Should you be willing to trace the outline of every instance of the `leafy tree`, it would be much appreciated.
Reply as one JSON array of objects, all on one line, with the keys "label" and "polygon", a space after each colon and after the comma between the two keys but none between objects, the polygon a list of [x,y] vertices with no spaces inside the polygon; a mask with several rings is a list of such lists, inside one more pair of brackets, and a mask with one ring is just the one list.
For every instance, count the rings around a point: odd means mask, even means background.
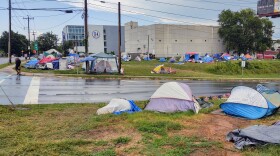
[{"label": "leafy tree", "polygon": [[58,40],[57,35],[53,34],[49,32],[45,33],[41,35],[37,38],[39,51],[46,51],[53,48],[55,49],[57,48],[57,44]]},{"label": "leafy tree", "polygon": [[272,45],[272,36],[273,32],[272,27],[272,23],[269,19],[265,18],[261,18],[257,17],[255,12],[251,9],[245,9],[238,12],[234,12],[230,10],[223,10],[219,15],[219,19],[218,21],[221,26],[218,32],[220,36],[223,40],[228,51],[229,50],[233,50],[244,53],[248,52],[264,51]]},{"label": "leafy tree", "polygon": [[[11,34],[11,54],[14,54],[18,56],[20,56],[23,54],[20,52],[24,51],[27,51],[28,47],[28,39],[27,41],[26,36],[18,33],[16,33],[12,31]],[[5,54],[9,53],[8,52],[8,46],[9,32],[5,31],[2,34],[1,38],[0,36],[0,49],[4,51]]]},{"label": "leafy tree", "polygon": [[62,49],[65,51],[69,50],[70,49],[74,49],[74,42],[72,41],[64,41],[62,45]]}]

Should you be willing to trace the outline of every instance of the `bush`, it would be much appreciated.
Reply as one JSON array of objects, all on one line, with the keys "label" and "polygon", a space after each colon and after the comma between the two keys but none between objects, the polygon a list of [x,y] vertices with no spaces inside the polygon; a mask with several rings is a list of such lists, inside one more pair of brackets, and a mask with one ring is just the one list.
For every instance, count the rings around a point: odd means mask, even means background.
[{"label": "bush", "polygon": [[[278,61],[273,61],[269,60],[271,61],[246,61],[246,65],[245,68],[244,73],[249,74],[270,74],[279,73],[280,71],[280,62]],[[240,74],[242,69],[241,66],[241,61],[233,61],[231,62],[220,62],[215,66],[210,67],[208,68],[208,72],[215,74],[226,75],[233,75]]]}]

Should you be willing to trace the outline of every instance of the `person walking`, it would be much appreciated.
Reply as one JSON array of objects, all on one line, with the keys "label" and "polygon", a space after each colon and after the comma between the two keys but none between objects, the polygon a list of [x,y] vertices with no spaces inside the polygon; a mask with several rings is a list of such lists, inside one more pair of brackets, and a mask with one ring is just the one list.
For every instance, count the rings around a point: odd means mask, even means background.
[{"label": "person walking", "polygon": [[20,70],[21,66],[20,68],[21,64],[21,60],[18,58],[16,58],[15,61],[15,70],[17,71],[17,75],[18,75],[22,74],[20,72],[21,68]]}]

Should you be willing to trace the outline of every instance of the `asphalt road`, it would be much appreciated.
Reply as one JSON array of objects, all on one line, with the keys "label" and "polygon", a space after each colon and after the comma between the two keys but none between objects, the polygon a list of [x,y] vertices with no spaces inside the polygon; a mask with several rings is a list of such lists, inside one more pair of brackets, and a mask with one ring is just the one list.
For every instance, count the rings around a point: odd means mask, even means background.
[{"label": "asphalt road", "polygon": [[[123,98],[135,100],[147,100],[156,90],[159,86],[168,81],[154,80],[99,80],[75,78],[57,78],[21,76],[20,80],[17,80],[17,75],[10,75],[7,73],[0,73],[0,104],[4,105],[17,104],[43,104],[66,103],[86,103],[107,102],[114,98]],[[202,96],[219,95],[229,93],[234,86],[240,85],[252,87],[256,86],[257,82],[224,82],[202,81],[179,81],[189,85],[191,88],[195,96]],[[269,83],[265,83],[265,85],[280,90],[279,82],[271,82]]]}]

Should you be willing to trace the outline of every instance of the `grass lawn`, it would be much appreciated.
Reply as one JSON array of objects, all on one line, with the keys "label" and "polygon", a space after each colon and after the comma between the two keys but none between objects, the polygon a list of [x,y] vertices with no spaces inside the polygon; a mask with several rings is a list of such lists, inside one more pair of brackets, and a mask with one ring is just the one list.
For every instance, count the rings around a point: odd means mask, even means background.
[{"label": "grass lawn", "polygon": [[[143,61],[139,62],[133,61],[127,62],[123,62],[122,67],[124,67],[125,75],[111,74],[94,74],[86,75],[84,71],[80,68],[77,75],[77,70],[68,70],[64,71],[54,70],[41,70],[23,69],[23,72],[40,73],[52,73],[62,75],[74,76],[83,77],[108,78],[139,78],[162,79],[211,79],[215,80],[224,79],[247,79],[245,78],[254,79],[280,79],[280,60],[261,60],[247,61],[247,64],[243,72],[244,73],[242,76],[242,69],[241,71],[240,61],[222,62],[217,62],[208,64],[194,63],[186,63],[182,65],[175,64],[169,63],[162,63],[155,60],[151,61]],[[155,66],[160,64],[164,64],[164,66],[169,67],[176,70],[176,74],[152,74],[151,71]]]},{"label": "grass lawn", "polygon": [[[133,114],[112,115],[112,114],[98,116],[95,114],[97,109],[103,107],[105,104],[65,104],[43,105],[31,105],[17,106],[30,109],[26,110],[14,109],[8,106],[0,106],[0,155],[86,155],[106,156],[123,155],[172,155],[176,156],[191,155],[230,155],[234,154],[241,155],[280,155],[280,146],[273,145],[253,148],[248,148],[242,151],[234,149],[233,144],[225,141],[225,135],[230,131],[238,127],[244,127],[254,124],[270,124],[280,119],[280,113],[270,117],[260,120],[250,121],[224,116],[209,114],[212,110],[217,109],[219,104],[223,101],[217,100],[214,107],[203,110],[198,115],[191,112],[184,112],[168,114],[145,111]],[[144,108],[147,101],[136,102],[139,107]]]},{"label": "grass lawn", "polygon": [[0,69],[4,68],[13,64],[7,63],[3,64],[0,64]]}]

